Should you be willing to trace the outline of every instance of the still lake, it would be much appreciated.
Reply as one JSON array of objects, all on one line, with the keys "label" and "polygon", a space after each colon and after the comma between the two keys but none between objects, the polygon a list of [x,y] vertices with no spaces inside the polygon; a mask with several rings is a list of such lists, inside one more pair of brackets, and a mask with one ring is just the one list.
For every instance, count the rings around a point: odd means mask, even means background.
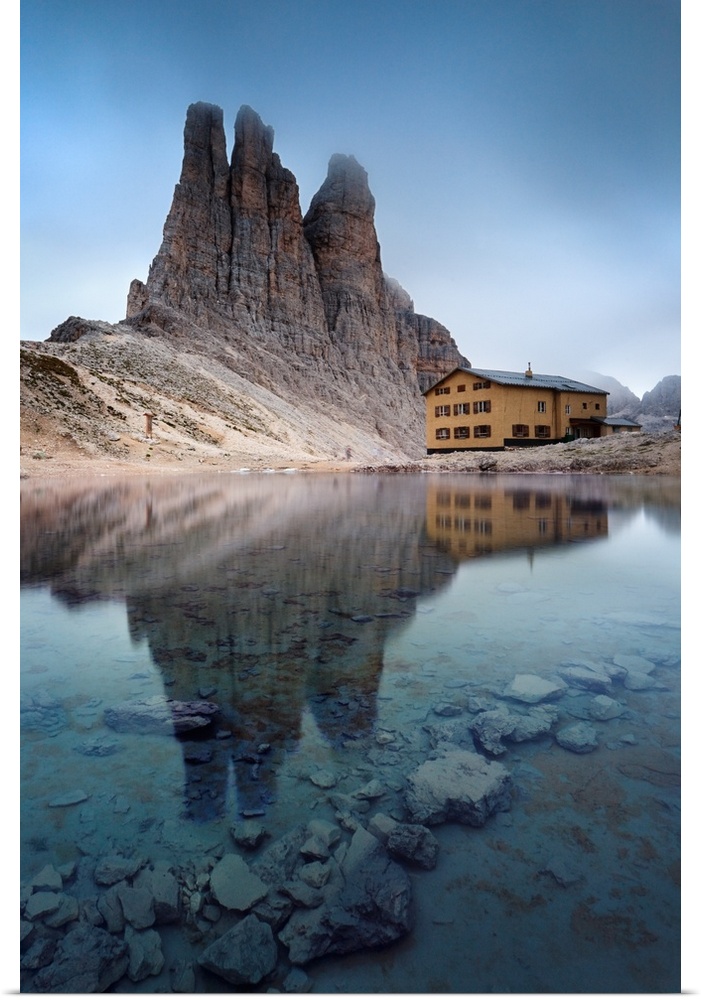
[{"label": "still lake", "polygon": [[[249,863],[295,825],[317,818],[348,825],[338,798],[357,804],[353,821],[365,824],[377,813],[403,820],[405,776],[431,755],[436,732],[449,725],[472,747],[475,722],[484,711],[529,712],[534,704],[505,695],[515,678],[530,674],[557,684],[556,721],[546,734],[476,750],[506,766],[513,780],[512,804],[478,828],[449,822],[432,828],[440,849],[433,871],[409,865],[415,925],[408,935],[383,949],[317,959],[306,968],[313,992],[679,992],[680,980],[680,487],[677,479],[623,476],[241,474],[24,481],[21,494],[21,880],[26,886],[46,864],[64,872],[64,893],[77,899],[83,920],[99,890],[92,878],[96,864],[106,856],[166,860],[189,886],[224,853],[243,852]],[[161,926],[163,971],[135,982],[125,975],[111,991],[171,992],[173,963],[192,958],[196,992],[236,991],[196,962],[221,925],[204,879],[186,922]],[[198,739],[115,726],[115,710],[127,703],[162,698],[216,704],[216,720]],[[557,734],[577,722],[594,729],[596,747],[580,753],[558,743]],[[245,851],[234,842],[230,829],[247,815],[265,828],[263,844]],[[377,794],[352,797],[371,781]],[[256,989],[282,988],[275,976]],[[31,991],[31,969],[21,987]]]}]

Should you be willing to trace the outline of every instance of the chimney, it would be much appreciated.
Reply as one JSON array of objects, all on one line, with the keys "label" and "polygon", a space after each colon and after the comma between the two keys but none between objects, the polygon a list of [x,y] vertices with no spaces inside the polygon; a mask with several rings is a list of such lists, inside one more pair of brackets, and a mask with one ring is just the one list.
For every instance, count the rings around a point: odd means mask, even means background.
[{"label": "chimney", "polygon": [[533,374],[530,361],[529,360],[527,369],[525,372],[525,377],[528,378],[533,378]]}]

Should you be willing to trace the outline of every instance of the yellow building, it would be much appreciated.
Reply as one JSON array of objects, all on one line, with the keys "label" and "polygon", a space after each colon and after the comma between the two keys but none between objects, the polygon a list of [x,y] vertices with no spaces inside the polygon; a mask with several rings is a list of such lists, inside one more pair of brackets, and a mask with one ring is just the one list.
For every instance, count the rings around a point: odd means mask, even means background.
[{"label": "yellow building", "polygon": [[[459,367],[447,374],[423,393],[426,401],[426,445],[428,453],[462,450],[496,450],[508,447],[539,445],[583,437],[587,438],[600,437],[624,428],[619,421],[607,421],[607,391],[561,376],[532,373],[530,366],[524,373]],[[626,429],[639,429],[638,425],[628,422]]]}]

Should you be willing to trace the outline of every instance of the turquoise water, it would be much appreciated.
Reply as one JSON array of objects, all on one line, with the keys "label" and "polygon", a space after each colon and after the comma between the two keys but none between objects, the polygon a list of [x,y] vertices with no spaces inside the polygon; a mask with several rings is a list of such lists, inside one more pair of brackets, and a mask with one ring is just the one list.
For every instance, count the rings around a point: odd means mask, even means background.
[{"label": "turquoise water", "polygon": [[[504,690],[521,673],[556,679],[574,663],[608,668],[616,716],[598,719],[593,700],[599,692],[571,683],[557,703],[559,722],[547,736],[506,746],[500,760],[513,776],[515,792],[510,811],[496,814],[480,830],[449,823],[432,829],[441,847],[435,871],[411,871],[415,908],[415,930],[384,950],[316,960],[306,969],[314,992],[677,992],[680,987],[680,554],[678,481],[634,477],[234,475],[26,482],[22,487],[21,697],[21,877],[26,883],[46,864],[74,867],[65,891],[84,901],[97,892],[91,876],[97,860],[112,853],[166,860],[179,872],[194,871],[205,857],[235,850],[229,829],[247,813],[264,824],[270,844],[299,822],[336,816],[330,792],[348,794],[369,780],[381,781],[385,795],[369,809],[402,818],[404,776],[431,752],[426,727],[505,704]],[[199,736],[115,729],[110,713],[126,702],[160,697],[185,701],[208,700],[217,705],[215,725]],[[191,924],[163,929],[164,971],[135,984],[125,976],[116,992],[170,992],[169,967],[185,952],[193,957],[217,932],[217,922],[201,919],[195,935]],[[594,724],[598,745],[591,753],[572,753],[555,740],[556,730],[581,719]],[[196,992],[227,991],[223,981],[199,970]]]}]

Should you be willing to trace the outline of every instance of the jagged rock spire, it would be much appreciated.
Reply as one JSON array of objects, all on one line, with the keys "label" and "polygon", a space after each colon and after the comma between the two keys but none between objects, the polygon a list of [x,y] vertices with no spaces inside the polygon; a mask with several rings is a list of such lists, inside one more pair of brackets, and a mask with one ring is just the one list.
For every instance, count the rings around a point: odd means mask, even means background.
[{"label": "jagged rock spire", "polygon": [[[147,282],[131,282],[126,317],[137,328],[187,335],[193,326],[227,342],[240,356],[254,348],[254,361],[277,380],[281,371],[278,356],[289,366],[312,365],[304,370],[328,392],[330,371],[333,379],[359,383],[383,371],[383,378],[399,383],[416,415],[419,405],[418,388],[459,364],[466,364],[444,326],[415,314],[409,295],[383,275],[380,248],[374,224],[375,203],[364,168],[351,156],[334,155],[329,162],[328,174],[303,220],[296,180],[273,150],[274,133],[249,106],[238,110],[231,162],[227,162],[222,110],[212,104],[196,103],[187,110],[182,171],[164,229],[162,245],[151,266]],[[326,364],[325,373],[313,367]]]}]

